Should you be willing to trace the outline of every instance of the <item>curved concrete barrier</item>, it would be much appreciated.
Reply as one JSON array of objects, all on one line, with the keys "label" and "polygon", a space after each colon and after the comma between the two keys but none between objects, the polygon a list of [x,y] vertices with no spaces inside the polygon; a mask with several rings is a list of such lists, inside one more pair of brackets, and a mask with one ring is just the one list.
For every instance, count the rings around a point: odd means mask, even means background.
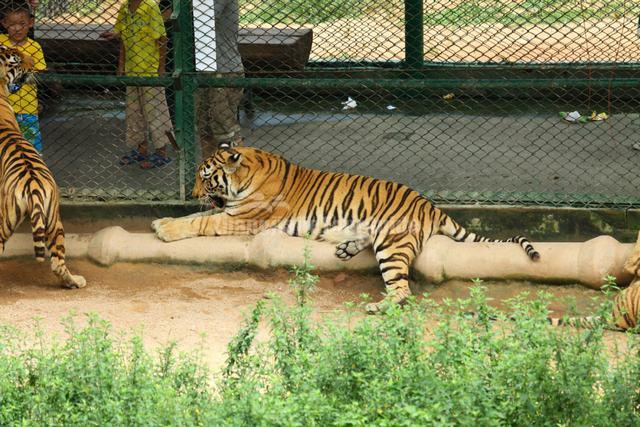
[{"label": "curved concrete barrier", "polygon": [[[610,236],[601,236],[583,243],[533,243],[541,255],[539,262],[532,262],[518,245],[510,243],[458,243],[445,236],[433,236],[426,244],[424,249],[414,263],[413,269],[434,284],[450,279],[513,279],[552,282],[566,282],[581,283],[592,288],[601,288],[605,275],[614,275],[621,286],[630,282],[632,276],[623,270],[624,261],[631,255],[634,245],[620,243]],[[99,264],[110,265],[119,261],[139,261],[224,264],[229,263],[244,263],[263,268],[302,264],[305,239],[291,237],[279,231],[269,230],[253,236],[199,237],[168,243],[162,242],[151,233],[130,233],[118,226],[105,228],[94,234],[67,235],[67,253],[69,257],[87,256]],[[312,264],[320,270],[357,270],[377,268],[377,263],[371,250],[364,251],[345,263],[334,256],[335,246],[325,242],[309,241]],[[16,234],[8,241],[4,257],[33,255],[33,243],[29,234]]]}]

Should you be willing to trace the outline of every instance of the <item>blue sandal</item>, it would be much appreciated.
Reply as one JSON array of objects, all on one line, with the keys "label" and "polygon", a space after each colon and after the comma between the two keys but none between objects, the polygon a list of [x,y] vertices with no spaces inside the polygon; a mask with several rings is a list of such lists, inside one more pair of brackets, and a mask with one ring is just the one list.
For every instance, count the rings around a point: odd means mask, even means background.
[{"label": "blue sandal", "polygon": [[129,165],[134,163],[138,163],[146,160],[148,156],[141,154],[138,150],[134,149],[129,154],[125,155],[120,158],[119,163],[121,165]]},{"label": "blue sandal", "polygon": [[145,160],[140,163],[140,167],[143,169],[150,169],[160,167],[165,165],[171,162],[171,159],[167,156],[163,156],[157,153],[153,153],[152,155],[148,156]]}]

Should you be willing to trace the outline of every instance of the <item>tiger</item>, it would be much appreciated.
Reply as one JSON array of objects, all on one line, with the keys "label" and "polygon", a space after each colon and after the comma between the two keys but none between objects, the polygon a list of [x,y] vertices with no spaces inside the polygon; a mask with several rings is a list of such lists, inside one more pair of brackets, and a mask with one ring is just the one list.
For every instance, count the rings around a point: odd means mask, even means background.
[{"label": "tiger", "polygon": [[640,282],[636,282],[629,286],[619,291],[614,298],[612,308],[611,317],[607,319],[602,316],[592,316],[576,317],[554,318],[549,317],[547,320],[552,326],[569,326],[588,329],[592,329],[601,326],[605,329],[617,331],[626,331],[634,329],[638,326],[638,316],[640,313]]},{"label": "tiger", "polygon": [[511,242],[519,244],[532,261],[537,261],[541,256],[525,237],[517,236],[502,240],[487,238],[468,231],[418,192],[402,184],[370,177],[310,169],[292,163],[277,155],[251,147],[221,147],[197,168],[192,195],[203,203],[215,207],[220,199],[224,202],[219,213],[211,210],[179,218],[163,218],[154,220],[151,225],[158,238],[166,242],[198,236],[252,235],[267,229],[278,229],[291,236],[308,236],[312,239],[336,243],[335,255],[341,260],[349,260],[367,247],[372,247],[384,282],[386,294],[382,300],[367,304],[365,308],[370,313],[380,312],[391,303],[403,303],[411,293],[409,286],[409,267],[426,242],[433,234],[443,234],[459,242]]},{"label": "tiger", "polygon": [[[629,286],[617,292],[613,300],[610,315],[578,316],[566,316],[561,318],[548,316],[546,318],[546,323],[554,327],[563,327],[563,326],[586,329],[595,329],[600,328],[614,331],[623,332],[633,330],[637,327],[640,313],[640,281],[635,281]],[[480,320],[480,313],[473,311],[464,312],[464,317],[469,319],[476,320]],[[495,315],[491,315],[487,318],[492,321],[496,321],[500,318]],[[506,320],[513,321],[517,320],[512,316],[508,316]]]},{"label": "tiger", "polygon": [[0,255],[4,252],[5,244],[26,216],[30,217],[36,259],[41,262],[45,260],[45,248],[49,249],[52,270],[66,288],[81,288],[87,285],[84,277],[71,274],[65,263],[65,236],[59,213],[59,191],[52,174],[37,151],[23,136],[19,128],[12,108],[8,100],[9,86],[21,83],[30,78],[33,67],[33,59],[15,49],[0,45]]}]

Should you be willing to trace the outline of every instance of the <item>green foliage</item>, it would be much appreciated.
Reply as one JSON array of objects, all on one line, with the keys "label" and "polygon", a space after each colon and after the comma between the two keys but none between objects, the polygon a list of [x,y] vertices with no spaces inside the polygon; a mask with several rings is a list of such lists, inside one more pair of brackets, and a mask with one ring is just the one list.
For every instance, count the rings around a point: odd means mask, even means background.
[{"label": "green foliage", "polygon": [[[392,306],[385,315],[354,320],[352,313],[304,330],[297,328],[298,317],[279,302],[272,314],[273,339],[265,346],[255,350],[263,362],[248,378],[244,388],[241,379],[233,385],[233,393],[223,384],[221,394],[226,397],[216,413],[215,422],[223,424],[230,423],[295,425],[633,425],[639,422],[637,405],[640,396],[633,379],[640,369],[637,341],[631,337],[628,348],[615,354],[618,363],[610,363],[603,342],[602,329],[584,330],[551,327],[546,323],[549,295],[541,294],[531,302],[523,295],[511,301],[509,321],[489,306],[484,289],[477,283],[468,300],[446,302],[440,306],[412,301],[403,308]],[[425,330],[425,325],[436,318],[439,322],[432,330]],[[477,314],[471,318],[467,314],[470,310]],[[506,321],[497,324],[495,318]]]},{"label": "green foliage", "polygon": [[[499,0],[493,1],[471,0],[452,2],[424,2],[424,14],[423,18],[425,25],[461,26],[494,23],[517,26],[531,24],[565,24],[570,22],[599,21],[606,19],[616,19],[627,16],[634,20],[640,11],[640,2],[636,1],[614,0],[610,1],[592,0],[577,1],[573,0],[527,0],[515,1]],[[404,2],[400,1],[362,0],[244,0],[240,2],[241,12],[241,22],[247,24],[318,24],[348,18],[363,18],[369,16],[386,16],[391,20],[402,19],[404,12]]]},{"label": "green foliage", "polygon": [[[111,335],[110,324],[89,314],[87,327],[79,329],[71,316],[63,321],[68,338],[62,343],[55,342],[51,345],[45,345],[41,331],[32,337],[26,337],[14,330],[6,328],[0,331],[0,425],[138,425],[193,424],[198,422],[201,407],[211,399],[206,381],[207,375],[200,361],[172,356],[172,346],[168,347],[158,363],[143,349],[140,336],[136,336],[120,348]],[[33,341],[35,345],[27,346],[23,343]]]},{"label": "green foliage", "polygon": [[318,24],[346,18],[355,18],[367,15],[369,13],[379,17],[385,11],[402,11],[403,2],[396,0],[389,1],[379,0],[270,0],[266,1],[260,0],[245,0],[239,2],[241,10],[241,23],[260,24]]},{"label": "green foliage", "polygon": [[100,0],[41,0],[36,11],[36,17],[39,18],[45,17],[50,18],[69,14],[79,16],[86,16],[99,11],[104,6],[104,2]]},{"label": "green foliage", "polygon": [[[547,322],[549,295],[542,293],[532,299],[523,294],[509,301],[509,316],[492,309],[481,282],[476,280],[468,299],[435,304],[429,299],[411,300],[403,307],[392,305],[383,316],[366,316],[352,307],[334,317],[318,321],[310,310],[309,292],[317,280],[306,255],[304,264],[294,270],[293,287],[297,302],[291,306],[274,296],[257,303],[228,347],[228,359],[220,377],[211,379],[199,356],[176,355],[176,344],[167,345],[155,358],[144,349],[140,335],[126,341],[113,336],[109,323],[89,315],[87,326],[79,329],[72,316],[64,321],[67,339],[47,345],[41,332],[28,337],[10,328],[0,329],[0,425],[444,425],[588,425],[639,425],[640,389],[636,386],[640,371],[640,347],[636,336],[629,335],[624,348],[605,349],[602,329],[553,328]],[[261,321],[270,328],[269,339],[258,344],[255,340]]]},{"label": "green foliage", "polygon": [[525,0],[516,2],[503,0],[493,1],[468,0],[452,3],[451,7],[443,8],[433,11],[425,9],[424,21],[426,25],[435,25],[458,26],[498,23],[505,25],[548,24],[565,24],[571,22],[581,22],[589,20],[600,21],[604,19],[613,19],[620,18],[623,14],[635,17],[640,10],[640,3],[633,1],[616,0],[607,2],[592,0],[581,1],[567,0]]},{"label": "green foliage", "polygon": [[291,271],[293,273],[293,277],[289,280],[289,284],[294,290],[298,307],[306,307],[308,300],[308,295],[315,290],[315,287],[320,277],[312,273],[314,267],[311,263],[310,237],[305,235],[305,245],[303,251],[303,264],[300,266],[292,266]]}]

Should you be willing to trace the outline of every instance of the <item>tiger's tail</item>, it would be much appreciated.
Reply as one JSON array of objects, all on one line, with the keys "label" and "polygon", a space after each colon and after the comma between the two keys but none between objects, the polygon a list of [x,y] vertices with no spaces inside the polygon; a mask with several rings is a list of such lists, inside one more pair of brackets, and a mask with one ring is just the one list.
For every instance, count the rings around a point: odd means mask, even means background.
[{"label": "tiger's tail", "polygon": [[467,230],[445,213],[441,211],[441,217],[440,221],[439,232],[459,242],[507,242],[516,243],[520,245],[531,260],[536,261],[540,259],[540,254],[534,248],[528,239],[522,236],[516,236],[505,239],[493,239],[476,234]]},{"label": "tiger's tail", "polygon": [[549,323],[555,326],[570,326],[588,329],[593,329],[601,325],[605,329],[620,331],[626,331],[637,327],[640,314],[640,283],[633,283],[632,285],[618,292],[614,299],[611,314],[611,318],[607,319],[602,316],[570,317],[561,319],[555,319],[549,318]]},{"label": "tiger's tail", "polygon": [[44,196],[39,187],[30,183],[28,185],[32,186],[28,202],[29,203],[30,219],[34,244],[35,257],[37,261],[42,262],[45,260],[46,239],[46,218],[44,202]]},{"label": "tiger's tail", "polygon": [[557,327],[567,326],[576,328],[587,329],[595,329],[601,327],[605,329],[616,330],[625,330],[615,325],[611,324],[607,324],[604,318],[600,316],[585,316],[581,317],[565,317],[561,318],[547,317],[547,322],[551,325]]},{"label": "tiger's tail", "polygon": [[[623,332],[631,327],[619,323],[621,322],[608,322],[603,316],[584,316],[582,317],[564,317],[560,318],[554,317],[546,317],[546,322],[553,327],[568,327],[584,329],[596,329],[600,328],[614,331]],[[480,317],[477,312],[465,312],[464,315],[467,319],[478,320]],[[491,321],[496,321],[500,319],[496,316],[490,316],[487,318]],[[507,317],[506,320],[511,321],[516,321],[516,317]]]}]

